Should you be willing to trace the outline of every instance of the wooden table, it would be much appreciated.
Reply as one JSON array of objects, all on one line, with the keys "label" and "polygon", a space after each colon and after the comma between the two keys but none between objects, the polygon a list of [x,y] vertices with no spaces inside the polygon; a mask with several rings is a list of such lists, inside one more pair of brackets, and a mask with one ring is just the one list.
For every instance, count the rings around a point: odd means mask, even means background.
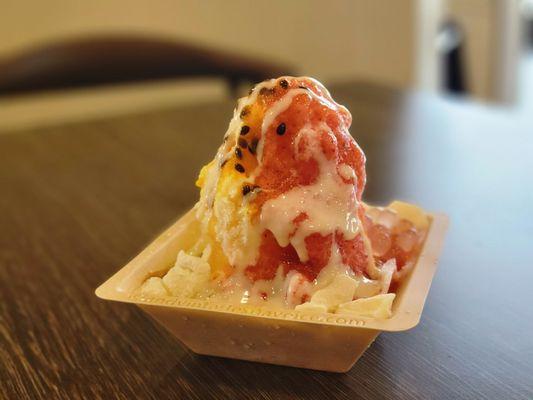
[{"label": "wooden table", "polygon": [[200,166],[212,157],[227,126],[233,106],[230,102],[158,112],[0,136],[0,397],[11,399],[141,398],[316,399],[533,399],[533,119],[530,113],[478,106],[463,102],[440,100],[427,95],[398,92],[365,84],[349,84],[332,90],[338,101],[347,105],[354,115],[352,132],[368,155],[367,201],[384,203],[396,197],[418,203],[428,209],[448,212],[452,222],[442,259],[420,325],[408,332],[382,334],[348,374],[335,374],[193,355],[135,306],[101,301],[93,293],[96,287],[126,262],[195,201],[198,195],[193,183]]}]

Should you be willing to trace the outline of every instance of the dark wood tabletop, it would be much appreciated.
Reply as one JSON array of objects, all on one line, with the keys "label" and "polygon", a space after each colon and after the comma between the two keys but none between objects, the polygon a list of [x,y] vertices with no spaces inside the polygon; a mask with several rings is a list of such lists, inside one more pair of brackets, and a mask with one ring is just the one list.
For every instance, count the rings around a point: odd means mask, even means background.
[{"label": "dark wood tabletop", "polygon": [[195,203],[198,193],[193,183],[200,167],[212,157],[227,127],[234,104],[228,101],[37,130],[0,135],[0,398],[13,399],[168,399],[359,399],[533,399],[533,111],[484,106],[356,83],[333,87],[333,95],[355,115],[351,131],[367,154],[368,184],[365,197],[368,202],[381,203],[400,198],[449,215],[452,221],[442,257],[419,326],[407,332],[382,334],[348,374],[321,372],[194,355],[134,305],[105,302],[95,297],[94,289],[141,250],[157,234]]}]

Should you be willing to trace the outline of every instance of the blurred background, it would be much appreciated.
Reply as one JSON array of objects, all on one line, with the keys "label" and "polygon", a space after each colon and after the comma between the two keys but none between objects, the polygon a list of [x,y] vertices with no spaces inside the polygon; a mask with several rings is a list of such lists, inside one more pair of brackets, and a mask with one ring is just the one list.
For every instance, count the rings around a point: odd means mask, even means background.
[{"label": "blurred background", "polygon": [[443,94],[469,97],[477,101],[515,107],[523,104],[533,70],[533,63],[526,49],[533,39],[533,0],[336,0],[327,2],[316,0],[254,2],[245,0],[211,1],[173,0],[140,1],[108,0],[79,1],[73,0],[26,1],[2,0],[0,19],[0,132],[187,103],[199,103],[221,97],[236,96],[251,82],[282,74],[310,75],[328,84],[361,81],[399,88],[411,88]]}]

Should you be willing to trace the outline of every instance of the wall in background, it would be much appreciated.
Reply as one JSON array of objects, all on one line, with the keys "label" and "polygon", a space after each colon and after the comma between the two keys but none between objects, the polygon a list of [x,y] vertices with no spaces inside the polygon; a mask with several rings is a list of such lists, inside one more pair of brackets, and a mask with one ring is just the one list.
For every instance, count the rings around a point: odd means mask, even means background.
[{"label": "wall in background", "polygon": [[351,79],[362,79],[398,87],[415,86],[431,90],[438,90],[439,72],[434,40],[441,22],[447,18],[452,18],[460,24],[466,35],[465,49],[466,73],[471,92],[477,98],[497,100],[507,100],[512,97],[513,76],[516,75],[518,43],[518,0],[512,0],[295,0],[291,1],[275,0],[258,2],[247,0],[212,0],[208,1],[186,0],[46,0],[3,0],[0,15],[0,56],[40,43],[70,36],[108,32],[133,32],[188,40],[214,47],[221,47],[288,63],[297,67],[302,74],[312,75],[324,81],[339,81]]},{"label": "wall in background", "polygon": [[338,0],[334,1],[312,0],[289,1],[275,0],[258,2],[243,0],[216,0],[207,2],[190,0],[158,1],[94,0],[89,1],[73,0],[3,0],[0,16],[0,56],[46,41],[75,35],[108,32],[135,32],[189,40],[215,47],[221,47],[267,58],[283,61],[296,66],[301,73],[311,75],[326,81],[335,81],[351,79],[363,79],[399,87],[411,86],[414,82],[416,0]]}]

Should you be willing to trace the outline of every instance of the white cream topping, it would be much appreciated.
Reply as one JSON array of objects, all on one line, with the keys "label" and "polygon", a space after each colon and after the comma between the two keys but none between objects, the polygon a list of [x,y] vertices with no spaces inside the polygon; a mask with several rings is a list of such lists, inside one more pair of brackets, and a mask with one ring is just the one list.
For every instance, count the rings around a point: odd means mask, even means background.
[{"label": "white cream topping", "polygon": [[[304,238],[315,232],[324,236],[338,232],[342,233],[345,239],[354,239],[358,230],[355,173],[351,167],[343,164],[337,168],[335,160],[326,160],[320,141],[321,135],[330,135],[336,141],[334,134],[324,122],[318,127],[306,126],[298,132],[294,140],[295,152],[302,160],[313,158],[319,163],[319,176],[313,185],[296,187],[264,204],[260,215],[259,224],[251,224],[245,207],[237,205],[241,200],[240,189],[244,180],[253,181],[262,168],[261,160],[266,133],[282,113],[290,107],[296,96],[304,94],[333,110],[343,110],[342,106],[336,104],[325,89],[317,82],[320,96],[307,89],[291,89],[267,110],[261,125],[261,135],[257,148],[258,168],[247,178],[243,175],[241,181],[225,182],[236,187],[228,191],[228,198],[215,198],[219,185],[221,164],[232,156],[239,137],[242,124],[241,113],[244,108],[255,103],[262,88],[270,89],[278,84],[279,78],[258,84],[250,96],[240,99],[225,135],[225,142],[219,148],[214,161],[206,174],[200,200],[197,205],[197,217],[202,223],[205,238],[210,220],[215,214],[217,222],[215,226],[216,237],[229,261],[236,269],[235,273],[225,281],[221,296],[247,302],[264,292],[268,294],[269,302],[281,305],[287,301],[286,295],[287,287],[280,269],[274,280],[250,283],[243,273],[245,268],[256,263],[258,257],[261,234],[265,229],[271,230],[281,247],[292,243],[302,262],[309,260]],[[350,268],[343,263],[338,249],[333,239],[330,260],[312,285],[305,285],[305,290],[310,294],[330,283],[338,274],[353,275]],[[296,226],[292,221],[303,212],[308,217]],[[305,141],[306,150],[298,155],[300,141]],[[249,196],[242,199],[245,204],[253,196]],[[206,244],[198,242],[198,250]],[[342,180],[355,180],[347,184]]]},{"label": "white cream topping", "polygon": [[338,169],[338,171],[342,178],[346,180],[351,180],[356,178],[356,176],[355,172],[352,167],[346,164],[341,164]]},{"label": "white cream topping", "polygon": [[352,269],[348,266],[343,263],[342,257],[339,248],[335,241],[333,241],[331,249],[331,254],[328,262],[326,266],[321,270],[319,274],[315,280],[316,286],[316,290],[321,289],[331,284],[336,277],[340,275],[345,275],[353,278],[358,279]]},{"label": "white cream topping", "polygon": [[[292,244],[302,262],[309,260],[304,238],[314,233],[318,233],[323,236],[337,232],[342,233],[345,239],[350,240],[356,237],[358,229],[356,191],[354,185],[344,183],[337,173],[335,160],[327,160],[322,151],[320,139],[321,135],[328,134],[333,135],[329,127],[324,122],[317,130],[306,125],[298,134],[294,143],[296,153],[300,142],[304,137],[307,143],[306,154],[298,154],[303,159],[312,157],[319,163],[319,174],[316,182],[311,185],[295,187],[275,198],[269,200],[263,205],[260,216],[260,222],[261,228],[270,230],[274,235],[278,243],[283,247]],[[297,224],[293,221],[302,214],[306,214],[307,218]]]}]

